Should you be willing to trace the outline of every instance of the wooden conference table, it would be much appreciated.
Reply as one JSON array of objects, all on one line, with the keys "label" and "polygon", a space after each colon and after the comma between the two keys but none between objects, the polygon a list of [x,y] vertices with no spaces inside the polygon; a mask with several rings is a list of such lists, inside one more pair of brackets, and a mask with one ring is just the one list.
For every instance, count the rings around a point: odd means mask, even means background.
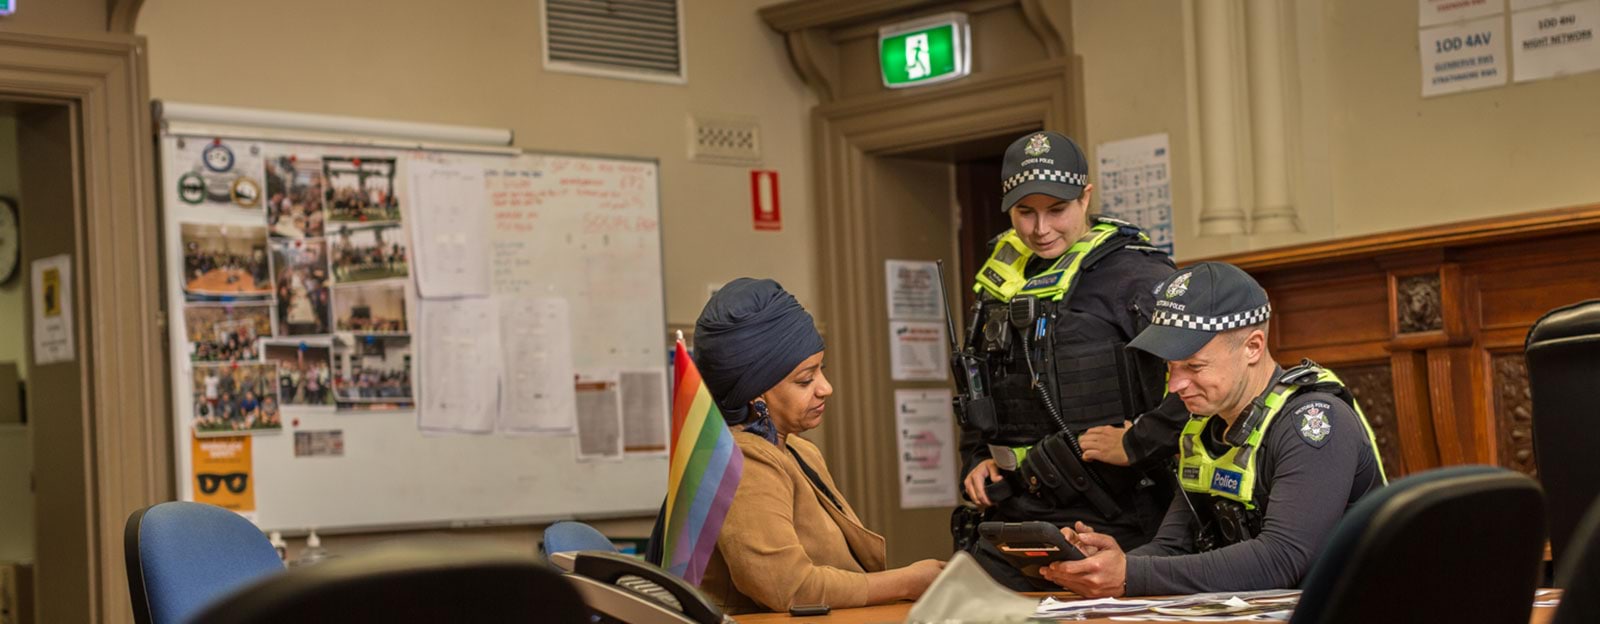
[{"label": "wooden conference table", "polygon": [[[741,624],[807,623],[830,624],[880,624],[904,622],[913,602],[900,602],[892,604],[858,608],[835,610],[827,616],[813,617],[792,617],[785,613],[765,613],[734,616],[735,620]],[[1530,624],[1547,624],[1551,621],[1556,610],[1554,607],[1534,607],[1530,619]],[[1028,595],[1052,596],[1059,600],[1071,600],[1079,598],[1073,593],[1053,594],[1041,593]],[[1108,618],[1096,618],[1085,620],[1071,620],[1075,622],[1091,622],[1110,623],[1115,621]]]}]

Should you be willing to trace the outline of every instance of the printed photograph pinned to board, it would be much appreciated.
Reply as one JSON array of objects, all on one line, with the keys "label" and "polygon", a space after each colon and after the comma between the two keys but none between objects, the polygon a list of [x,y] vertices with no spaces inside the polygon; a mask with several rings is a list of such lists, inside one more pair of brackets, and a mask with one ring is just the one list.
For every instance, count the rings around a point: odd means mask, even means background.
[{"label": "printed photograph pinned to board", "polygon": [[324,174],[320,157],[295,154],[269,154],[266,160],[266,206],[268,227],[271,237],[297,239],[323,236],[326,216],[323,209],[324,197]]},{"label": "printed photograph pinned to board", "polygon": [[388,335],[339,333],[333,337],[333,355],[335,402],[338,410],[386,410],[409,409],[414,401],[412,374],[413,358],[411,337],[407,335]]},{"label": "printed photograph pinned to board", "polygon": [[263,340],[261,348],[262,357],[267,364],[276,366],[276,381],[278,398],[283,406],[333,406],[331,348],[325,339],[314,343],[306,340]]},{"label": "printed photograph pinned to board", "polygon": [[341,224],[332,235],[333,268],[335,279],[340,282],[350,282],[376,280],[404,277],[408,275],[408,243],[399,224],[360,226]]},{"label": "printed photograph pinned to board", "polygon": [[191,488],[193,502],[209,504],[233,511],[254,520],[253,514],[256,510],[253,452],[253,439],[248,436],[235,436],[203,438],[191,436],[192,463]]},{"label": "printed photograph pinned to board", "polygon": [[324,238],[310,238],[301,240],[275,240],[272,244],[272,255],[275,274],[273,287],[276,295],[276,335],[283,336],[319,335],[330,333],[330,300],[327,246]]},{"label": "printed photograph pinned to board", "polygon": [[395,186],[397,160],[391,157],[348,157],[328,156],[323,158],[325,185],[325,204],[330,222],[377,223],[398,222],[401,218],[401,205]]},{"label": "printed photograph pinned to board", "polygon": [[342,430],[318,430],[316,431],[295,431],[294,436],[294,454],[296,458],[317,457],[344,457],[344,443]]},{"label": "printed photograph pinned to board", "polygon": [[268,238],[265,226],[182,223],[180,227],[180,237],[184,252],[184,278],[183,287],[187,301],[222,301],[269,298],[273,293],[269,279]]},{"label": "printed photograph pinned to board", "polygon": [[621,460],[624,451],[622,430],[623,425],[618,372],[613,371],[580,372],[576,385],[577,435],[577,458],[581,461],[606,460]]},{"label": "printed photograph pinned to board", "polygon": [[667,384],[665,370],[637,370],[633,371],[622,371],[619,375],[620,396],[623,424],[623,449],[625,454],[667,454],[670,422],[671,417],[667,405]]},{"label": "printed photograph pinned to board", "polygon": [[191,385],[193,400],[192,426],[195,433],[201,436],[230,435],[279,431],[282,427],[277,390],[276,365],[270,364],[236,362],[227,364],[202,364],[194,366]]},{"label": "printed photograph pinned to board", "polygon": [[219,138],[207,140],[180,136],[176,141],[177,152],[174,156],[177,170],[182,171],[177,176],[177,198],[185,204],[210,206],[241,211],[260,211],[262,207],[262,183],[263,169],[262,148],[258,143],[223,140]]},{"label": "printed photograph pinned to board", "polygon": [[254,361],[258,359],[257,339],[272,336],[270,303],[259,302],[246,304],[190,304],[184,306],[183,314],[190,358],[192,362]]},{"label": "printed photograph pinned to board", "polygon": [[335,330],[341,332],[368,333],[407,333],[409,329],[406,310],[405,283],[400,280],[381,282],[336,285],[332,288]]}]

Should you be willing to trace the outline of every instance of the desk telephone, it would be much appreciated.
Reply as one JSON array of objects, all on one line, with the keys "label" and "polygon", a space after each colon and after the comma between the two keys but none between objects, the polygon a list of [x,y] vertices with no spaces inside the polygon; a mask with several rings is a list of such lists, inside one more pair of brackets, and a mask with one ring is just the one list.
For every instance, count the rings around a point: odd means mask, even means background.
[{"label": "desk telephone", "polygon": [[733,620],[727,617],[696,588],[658,567],[626,555],[601,551],[578,551],[549,555],[549,561],[568,573],[564,577],[575,586],[593,613],[597,624],[731,624]]}]

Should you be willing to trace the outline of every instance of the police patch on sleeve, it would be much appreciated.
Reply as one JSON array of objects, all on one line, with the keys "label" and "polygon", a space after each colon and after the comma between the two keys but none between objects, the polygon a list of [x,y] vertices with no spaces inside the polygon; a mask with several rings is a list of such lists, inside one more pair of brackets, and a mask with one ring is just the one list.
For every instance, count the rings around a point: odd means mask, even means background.
[{"label": "police patch on sleeve", "polygon": [[1329,418],[1330,404],[1322,401],[1311,401],[1297,407],[1293,413],[1293,417],[1299,421],[1299,432],[1303,440],[1315,448],[1322,448],[1331,434],[1331,424]]}]

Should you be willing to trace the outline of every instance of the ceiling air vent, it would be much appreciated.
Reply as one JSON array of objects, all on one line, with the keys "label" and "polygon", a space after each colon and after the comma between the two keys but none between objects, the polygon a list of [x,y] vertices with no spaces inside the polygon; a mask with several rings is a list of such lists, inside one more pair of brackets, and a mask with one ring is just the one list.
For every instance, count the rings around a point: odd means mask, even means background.
[{"label": "ceiling air vent", "polygon": [[681,83],[685,78],[681,32],[682,14],[680,0],[544,0],[545,68],[549,70],[620,78]]},{"label": "ceiling air vent", "polygon": [[693,115],[690,119],[690,158],[696,161],[729,164],[759,164],[762,157],[759,120],[752,118],[725,116]]}]

